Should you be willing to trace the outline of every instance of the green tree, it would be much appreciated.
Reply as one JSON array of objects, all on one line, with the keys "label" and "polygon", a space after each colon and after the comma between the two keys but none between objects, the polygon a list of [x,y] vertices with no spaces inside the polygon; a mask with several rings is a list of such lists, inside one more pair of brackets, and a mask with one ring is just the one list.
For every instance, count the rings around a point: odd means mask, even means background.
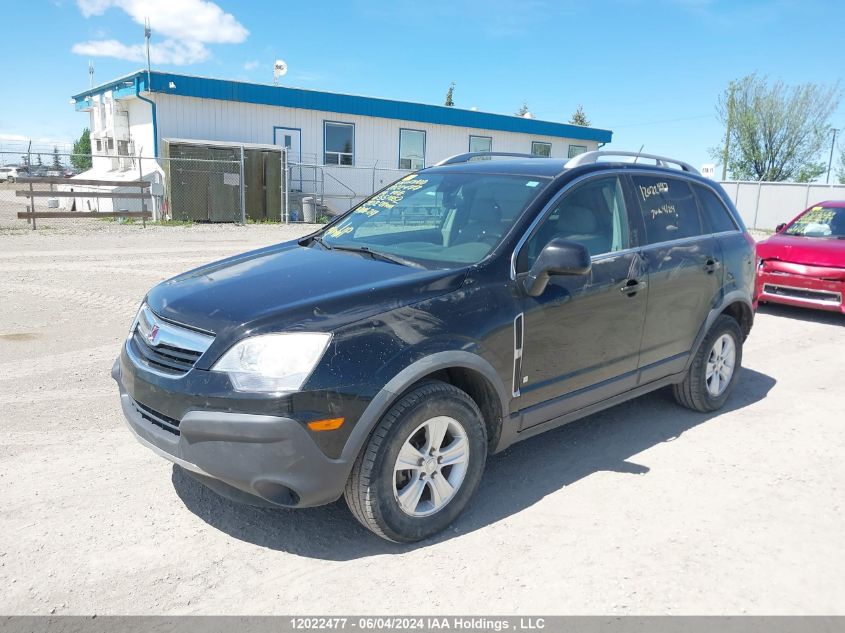
[{"label": "green tree", "polygon": [[71,162],[74,168],[78,171],[84,171],[92,167],[90,131],[86,126],[82,132],[80,138],[75,141],[73,147],[73,154],[71,157]]},{"label": "green tree", "polygon": [[587,118],[582,105],[579,104],[576,110],[572,115],[569,122],[570,124],[588,127],[592,124],[590,122]]},{"label": "green tree", "polygon": [[845,184],[845,145],[839,147],[840,148],[839,165],[836,174],[839,184]]},{"label": "green tree", "polygon": [[59,153],[57,146],[54,146],[52,160],[52,169],[56,170],[60,170],[62,168]]},{"label": "green tree", "polygon": [[450,84],[446,94],[445,101],[444,105],[450,107],[454,106],[453,96],[455,85],[454,81],[450,83]]},{"label": "green tree", "polygon": [[531,113],[530,112],[526,102],[524,101],[522,105],[515,113],[516,116],[523,117],[527,114]]},{"label": "green tree", "polygon": [[818,178],[826,173],[827,169],[827,165],[823,162],[811,162],[801,167],[798,171],[794,178],[794,181],[800,183],[807,183],[815,181]]},{"label": "green tree", "polygon": [[714,158],[724,161],[733,178],[738,180],[795,181],[808,182],[825,172],[818,159],[830,137],[830,117],[839,105],[840,93],[838,84],[829,86],[810,83],[790,86],[780,81],[770,83],[767,78],[753,74],[732,82],[717,102],[717,113],[725,128],[725,146],[711,151]]}]

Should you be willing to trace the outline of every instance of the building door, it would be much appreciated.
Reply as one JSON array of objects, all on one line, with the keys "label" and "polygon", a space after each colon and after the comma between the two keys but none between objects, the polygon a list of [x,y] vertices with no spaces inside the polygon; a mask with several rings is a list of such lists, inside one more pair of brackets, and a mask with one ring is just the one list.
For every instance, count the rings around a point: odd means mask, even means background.
[{"label": "building door", "polygon": [[296,128],[274,127],[274,144],[287,148],[288,152],[288,159],[290,163],[301,163],[302,159],[301,144],[301,130]]}]

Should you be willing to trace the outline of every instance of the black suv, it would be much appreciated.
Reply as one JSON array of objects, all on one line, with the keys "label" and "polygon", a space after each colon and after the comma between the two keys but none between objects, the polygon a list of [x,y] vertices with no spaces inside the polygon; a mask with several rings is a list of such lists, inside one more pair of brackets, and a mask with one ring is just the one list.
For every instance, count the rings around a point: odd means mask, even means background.
[{"label": "black suv", "polygon": [[720,408],[728,398],[739,374],[743,342],[753,324],[754,243],[722,188],[682,162],[640,154],[633,163],[605,160],[626,153],[590,152],[568,161],[489,153],[460,155],[395,182],[312,235],[203,266],[157,285],[146,296],[113,370],[130,430],[144,444],[222,494],[246,502],[299,508],[331,502],[343,495],[356,519],[381,537],[411,543],[439,532],[459,515],[478,486],[487,456],[521,440],[670,384],[680,405],[704,412]]}]

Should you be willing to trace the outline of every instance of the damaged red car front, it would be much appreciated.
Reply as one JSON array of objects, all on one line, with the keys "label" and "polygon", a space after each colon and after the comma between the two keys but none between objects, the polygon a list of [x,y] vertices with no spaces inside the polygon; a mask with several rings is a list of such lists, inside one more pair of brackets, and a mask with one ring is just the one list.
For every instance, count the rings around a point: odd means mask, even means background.
[{"label": "damaged red car front", "polygon": [[843,298],[845,294],[845,201],[827,201],[813,206],[803,212],[790,222],[778,226],[776,234],[757,244],[757,257],[758,261],[756,291],[757,302],[769,302],[845,313]]}]

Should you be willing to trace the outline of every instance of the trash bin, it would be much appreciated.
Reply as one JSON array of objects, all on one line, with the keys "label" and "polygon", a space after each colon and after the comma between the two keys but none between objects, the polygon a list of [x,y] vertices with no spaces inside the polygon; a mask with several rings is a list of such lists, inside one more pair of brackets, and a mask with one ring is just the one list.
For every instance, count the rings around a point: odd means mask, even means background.
[{"label": "trash bin", "polygon": [[307,223],[316,223],[316,205],[314,197],[303,197],[302,202],[303,220]]}]

